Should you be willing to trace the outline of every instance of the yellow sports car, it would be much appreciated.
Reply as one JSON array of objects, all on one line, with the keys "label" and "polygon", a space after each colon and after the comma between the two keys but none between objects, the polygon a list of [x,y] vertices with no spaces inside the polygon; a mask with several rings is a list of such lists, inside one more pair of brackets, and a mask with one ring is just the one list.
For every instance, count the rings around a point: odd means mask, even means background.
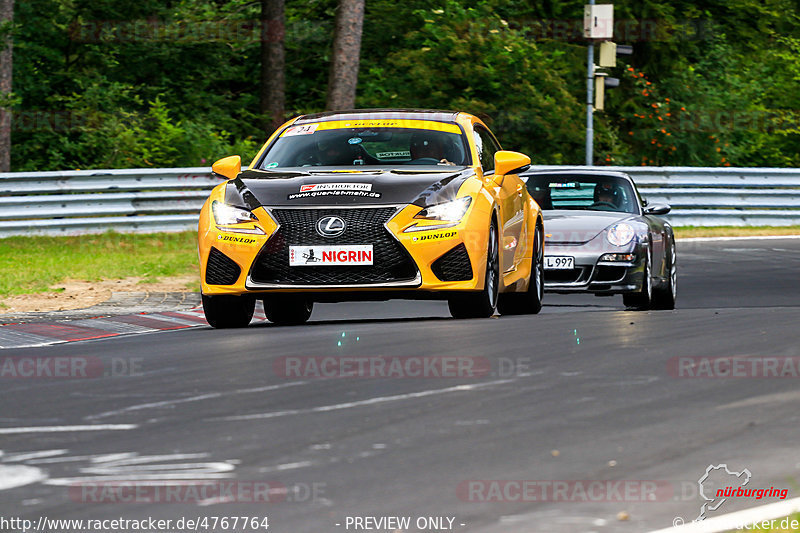
[{"label": "yellow sports car", "polygon": [[504,150],[479,118],[460,112],[409,110],[360,110],[299,116],[278,128],[244,171],[239,156],[227,157],[213,164],[213,173],[228,180],[214,188],[202,209],[198,226],[203,306],[208,323],[215,328],[244,327],[251,321],[256,298],[263,300],[267,319],[278,324],[298,324],[309,320],[314,302],[403,299],[446,299],[455,318],[489,317],[497,310],[502,314],[537,313],[541,307],[543,288],[543,231],[541,211],[518,175],[531,164],[527,155]]}]

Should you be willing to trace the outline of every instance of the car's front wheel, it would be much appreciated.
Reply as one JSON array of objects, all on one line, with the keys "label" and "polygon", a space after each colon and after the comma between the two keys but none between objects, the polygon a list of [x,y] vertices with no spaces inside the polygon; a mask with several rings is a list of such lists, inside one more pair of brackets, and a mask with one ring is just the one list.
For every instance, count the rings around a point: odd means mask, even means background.
[{"label": "car's front wheel", "polygon": [[307,322],[311,315],[313,310],[313,302],[301,297],[279,297],[264,300],[264,307],[266,318],[273,323],[280,325],[298,325]]},{"label": "car's front wheel", "polygon": [[653,296],[653,306],[655,309],[668,310],[674,310],[677,293],[677,265],[676,246],[673,239],[669,248],[667,260],[668,267],[667,280],[664,286],[654,289]]},{"label": "car's front wheel", "polygon": [[248,326],[253,317],[255,305],[255,300],[252,296],[246,295],[218,295],[214,296],[202,295],[202,303],[205,316],[208,323],[214,328],[220,329],[229,328],[242,328]]},{"label": "car's front wheel", "polygon": [[623,303],[629,308],[640,310],[647,310],[651,308],[653,295],[651,263],[649,255],[646,256],[643,271],[643,277],[642,286],[640,290],[636,292],[623,294]]},{"label": "car's front wheel", "polygon": [[528,290],[523,293],[504,293],[499,296],[498,309],[501,315],[537,314],[541,310],[543,297],[544,279],[543,261],[544,253],[544,236],[542,226],[537,225],[534,237],[534,252],[531,267],[531,275]]},{"label": "car's front wheel", "polygon": [[451,315],[455,318],[486,318],[493,315],[497,306],[498,299],[500,275],[499,258],[499,245],[497,225],[493,219],[489,231],[489,235],[487,247],[487,256],[484,288],[480,291],[450,295],[448,304]]}]

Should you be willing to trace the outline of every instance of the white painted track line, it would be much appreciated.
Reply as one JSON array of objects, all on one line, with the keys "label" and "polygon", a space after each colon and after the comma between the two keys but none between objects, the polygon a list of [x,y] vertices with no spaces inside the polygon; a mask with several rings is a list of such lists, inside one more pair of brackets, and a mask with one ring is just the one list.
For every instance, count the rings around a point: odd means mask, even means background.
[{"label": "white painted track line", "polygon": [[768,236],[759,236],[755,235],[753,236],[740,236],[718,237],[706,237],[676,238],[676,242],[702,242],[725,241],[759,240],[772,240],[795,239],[800,239],[800,235]]},{"label": "white painted track line", "polygon": [[67,432],[92,431],[112,431],[136,429],[139,426],[135,424],[100,424],[98,425],[84,425],[62,426],[39,426],[27,427],[5,428],[0,428],[0,434],[44,433]]}]

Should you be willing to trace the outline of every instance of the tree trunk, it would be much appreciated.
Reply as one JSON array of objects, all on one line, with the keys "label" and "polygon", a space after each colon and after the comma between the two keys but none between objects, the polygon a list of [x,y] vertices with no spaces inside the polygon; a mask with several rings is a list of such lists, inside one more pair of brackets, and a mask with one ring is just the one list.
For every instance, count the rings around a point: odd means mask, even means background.
[{"label": "tree trunk", "polygon": [[340,0],[337,12],[330,73],[329,78],[326,108],[332,110],[351,109],[355,107],[355,99],[360,59],[360,52],[365,6],[365,0]]},{"label": "tree trunk", "polygon": [[285,121],[285,52],[284,48],[285,28],[285,9],[284,0],[261,0],[261,70],[260,109],[262,114],[269,117],[265,125],[266,130],[269,135]]},{"label": "tree trunk", "polygon": [[[11,33],[12,29],[14,8],[14,0],[0,0],[0,34],[2,38],[0,42],[0,87],[0,98],[7,99],[12,91],[13,41]],[[11,133],[11,108],[2,107],[0,111],[0,172],[10,172]]]}]

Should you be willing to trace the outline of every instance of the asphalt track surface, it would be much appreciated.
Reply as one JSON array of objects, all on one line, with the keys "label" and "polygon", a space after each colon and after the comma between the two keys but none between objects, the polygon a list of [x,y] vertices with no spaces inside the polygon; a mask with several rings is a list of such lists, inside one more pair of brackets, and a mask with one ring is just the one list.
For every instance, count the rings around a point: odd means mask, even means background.
[{"label": "asphalt track surface", "polygon": [[[22,350],[3,350],[0,356],[94,357],[136,364],[135,374],[84,379],[1,379],[0,444],[0,516],[90,519],[220,516],[269,516],[270,531],[291,533],[345,531],[347,516],[452,517],[454,532],[638,532],[670,526],[676,516],[692,521],[701,511],[697,480],[711,464],[752,472],[750,487],[789,488],[788,498],[798,497],[800,378],[690,378],[677,376],[671,357],[800,357],[800,240],[758,240],[679,243],[679,308],[675,311],[625,312],[620,298],[548,295],[542,315],[474,320],[450,320],[445,305],[431,301],[318,305],[308,326],[282,328],[264,324],[237,331],[202,328]],[[365,356],[448,356],[488,361],[491,370],[479,376],[408,378],[281,376],[280,357]],[[183,492],[176,502],[143,503],[95,502],[98,493],[75,493],[76,485],[157,478],[175,480],[182,472],[188,478],[288,487],[288,494],[273,490],[270,503],[195,501]],[[458,490],[471,480],[570,480],[569,492],[555,501],[519,501],[519,493],[481,502],[487,493]],[[661,489],[653,502],[608,492],[610,501],[587,501],[575,492],[581,480],[654,480]],[[119,429],[50,431],[23,429],[42,426],[95,426],[109,424]],[[778,500],[766,498],[758,501],[726,501],[717,514]],[[14,488],[7,487],[26,476],[40,479]]]}]

